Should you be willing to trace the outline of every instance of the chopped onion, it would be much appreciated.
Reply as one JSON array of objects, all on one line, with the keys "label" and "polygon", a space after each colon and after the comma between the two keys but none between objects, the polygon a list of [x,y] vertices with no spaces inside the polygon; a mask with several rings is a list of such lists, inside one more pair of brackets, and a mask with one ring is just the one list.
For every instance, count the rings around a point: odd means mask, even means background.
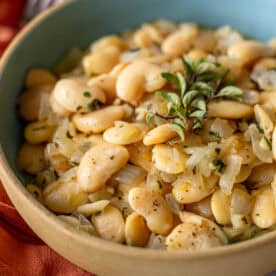
[{"label": "chopped onion", "polygon": [[132,188],[139,185],[143,182],[145,181],[146,173],[146,171],[138,166],[127,164],[127,165],[114,175],[113,174],[111,182],[116,182],[119,186],[118,185],[119,191],[120,191],[124,194],[127,193]]},{"label": "chopped onion", "polygon": [[49,94],[43,93],[45,94],[42,94],[40,102],[39,112],[38,119],[41,120],[45,120],[47,119],[50,112],[51,112],[51,108],[49,100]]},{"label": "chopped onion", "polygon": [[93,235],[97,235],[94,227],[86,218],[84,221],[83,216],[81,218],[80,215],[75,215],[75,217],[71,216],[59,215],[58,217],[65,222],[71,225],[72,226],[77,228],[77,230],[81,230]]},{"label": "chopped onion", "polygon": [[121,63],[128,62],[132,61],[140,57],[140,50],[136,50],[138,51],[127,51],[122,53],[120,57],[120,61]]},{"label": "chopped onion", "polygon": [[273,155],[271,150],[263,149],[265,148],[261,147],[260,143],[263,137],[262,135],[257,128],[255,124],[251,124],[249,127],[249,133],[251,141],[253,147],[253,151],[258,158],[262,161],[266,163],[272,163],[273,159]]},{"label": "chopped onion", "polygon": [[75,144],[67,135],[70,129],[71,129],[68,119],[64,119],[54,134],[53,138],[53,142],[56,146],[61,154],[68,158],[70,158],[75,149]]},{"label": "chopped onion", "polygon": [[210,127],[210,131],[216,133],[222,138],[227,138],[231,136],[233,134],[235,129],[231,125],[229,122],[229,121],[217,118],[213,121],[213,122]]},{"label": "chopped onion", "polygon": [[175,215],[178,215],[179,213],[183,208],[182,208],[183,206],[178,203],[175,199],[173,195],[170,193],[169,193],[165,195],[165,198],[172,211]]},{"label": "chopped onion", "polygon": [[276,89],[276,71],[272,70],[265,70],[267,71],[263,71],[255,72],[251,74],[251,78],[255,81],[262,90],[272,90]]},{"label": "chopped onion", "polygon": [[274,176],[276,173],[276,165],[274,164],[262,164],[260,165],[255,167],[252,171],[250,175],[247,180],[248,183],[250,187],[251,188],[255,189],[265,185],[268,185],[272,183]]},{"label": "chopped onion", "polygon": [[216,31],[215,34],[217,38],[217,49],[219,52],[226,53],[227,49],[231,46],[243,40],[243,39],[240,33],[236,31],[229,26],[223,26]]},{"label": "chopped onion", "polygon": [[149,241],[147,245],[147,248],[159,250],[165,250],[166,248],[166,243],[165,245],[166,237],[161,235],[160,235],[153,233],[152,233],[149,239]]},{"label": "chopped onion", "polygon": [[250,195],[244,190],[239,188],[236,188],[235,190],[234,188],[231,197],[230,210],[231,208],[231,214],[248,215],[251,211],[251,207],[252,207]]},{"label": "chopped onion", "polygon": [[76,176],[78,167],[74,167],[68,170],[63,174],[60,176],[59,181],[66,182],[67,182],[75,178]]},{"label": "chopped onion", "polygon": [[206,156],[209,149],[207,146],[204,146],[200,147],[190,147],[185,149],[185,152],[191,155],[187,161],[187,163],[186,163],[188,167],[193,168],[197,165],[198,165],[201,160]]},{"label": "chopped onion", "polygon": [[110,201],[112,205],[113,205],[119,209],[122,213],[124,217],[126,217],[132,213],[133,211],[127,201],[122,198],[116,197],[112,197]]},{"label": "chopped onion", "polygon": [[226,161],[226,167],[224,172],[221,176],[219,181],[219,185],[222,190],[225,194],[231,194],[232,189],[234,184],[236,180],[236,176],[239,174],[242,164],[242,158],[238,155],[233,155],[235,154],[227,156]]},{"label": "chopped onion", "polygon": [[158,173],[160,177],[163,181],[167,183],[171,183],[175,181],[177,177],[175,174],[171,174],[160,171]]},{"label": "chopped onion", "polygon": [[250,105],[254,105],[259,103],[260,97],[260,93],[254,90],[244,90],[243,97],[244,104],[245,103]]}]

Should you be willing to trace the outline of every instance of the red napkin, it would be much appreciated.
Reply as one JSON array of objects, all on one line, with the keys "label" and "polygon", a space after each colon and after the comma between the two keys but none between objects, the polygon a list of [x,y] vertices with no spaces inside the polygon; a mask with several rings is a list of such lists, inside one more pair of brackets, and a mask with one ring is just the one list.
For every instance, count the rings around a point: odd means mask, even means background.
[{"label": "red napkin", "polygon": [[53,251],[36,236],[25,223],[13,206],[3,188],[2,184],[0,182],[0,275],[3,276],[52,276],[90,276],[93,275],[75,266]]}]

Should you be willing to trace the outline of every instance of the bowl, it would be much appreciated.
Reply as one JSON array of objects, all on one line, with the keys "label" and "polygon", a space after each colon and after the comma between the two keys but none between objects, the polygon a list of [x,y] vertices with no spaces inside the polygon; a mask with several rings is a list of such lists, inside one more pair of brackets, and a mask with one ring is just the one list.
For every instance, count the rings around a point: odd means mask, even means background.
[{"label": "bowl", "polygon": [[109,33],[118,32],[128,27],[133,27],[145,21],[163,17],[175,20],[194,21],[202,25],[215,26],[229,24],[250,36],[265,40],[276,35],[275,15],[276,1],[272,0],[261,1],[239,0],[226,1],[216,0],[201,1],[175,0],[168,1],[160,0],[93,0],[73,0],[54,7],[44,13],[33,21],[22,31],[9,48],[1,60],[0,69],[0,140],[1,144],[0,153],[0,176],[7,192],[18,211],[27,223],[40,238],[61,255],[83,268],[100,276],[109,275],[129,275],[136,276],[145,274],[153,276],[200,275],[262,275],[276,269],[276,261],[273,253],[276,249],[276,232],[272,232],[258,238],[224,247],[217,248],[212,250],[192,253],[183,251],[169,252],[128,247],[103,240],[78,231],[60,220],[31,196],[23,186],[23,176],[17,171],[15,163],[16,152],[21,141],[21,125],[17,115],[16,106],[16,99],[21,89],[24,77],[28,69],[35,66],[51,67],[64,52],[71,47],[76,46],[87,47],[92,40]]}]

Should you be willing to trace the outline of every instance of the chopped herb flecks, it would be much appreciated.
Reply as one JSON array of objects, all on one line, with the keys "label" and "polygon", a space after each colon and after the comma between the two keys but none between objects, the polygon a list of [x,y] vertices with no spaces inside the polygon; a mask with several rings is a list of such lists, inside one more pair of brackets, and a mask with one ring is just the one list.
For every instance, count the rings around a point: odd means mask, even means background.
[{"label": "chopped herb flecks", "polygon": [[87,106],[87,110],[88,109],[91,111],[95,110],[99,108],[103,105],[103,103],[97,99],[92,100]]},{"label": "chopped herb flecks", "polygon": [[89,98],[91,97],[91,93],[89,91],[85,91],[84,93],[83,91],[83,96]]},{"label": "chopped herb flecks", "polygon": [[225,163],[220,159],[216,159],[213,161],[213,165],[215,166],[217,172],[221,174],[222,173],[224,172],[225,167]]}]

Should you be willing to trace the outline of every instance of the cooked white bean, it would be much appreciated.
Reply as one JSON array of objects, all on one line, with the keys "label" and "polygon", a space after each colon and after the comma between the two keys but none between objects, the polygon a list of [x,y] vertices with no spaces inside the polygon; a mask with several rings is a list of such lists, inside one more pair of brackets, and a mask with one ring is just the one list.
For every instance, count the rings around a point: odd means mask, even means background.
[{"label": "cooked white bean", "polygon": [[63,79],[58,81],[53,91],[53,100],[60,106],[67,111],[70,112],[84,111],[87,112],[91,111],[91,103],[96,100],[102,103],[105,103],[106,99],[104,92],[96,86],[90,87],[84,84],[80,81],[72,79]]},{"label": "cooked white bean", "polygon": [[189,223],[201,225],[205,225],[214,232],[214,233],[219,239],[222,243],[223,244],[227,244],[228,242],[226,237],[224,233],[218,225],[211,220],[208,219],[201,216],[196,215],[192,213],[184,211],[183,211],[179,213],[180,220],[184,223]]},{"label": "cooked white bean", "polygon": [[125,224],[125,236],[127,244],[129,245],[141,247],[145,246],[149,240],[150,232],[143,217],[143,216],[140,215],[136,213],[131,213],[127,218]]},{"label": "cooked white bean", "polygon": [[78,182],[83,190],[90,192],[95,192],[103,188],[106,182],[111,176],[113,174],[123,167],[127,163],[129,156],[128,151],[124,147],[117,145],[104,144],[100,144],[87,151],[81,160],[77,173]]},{"label": "cooked white bean", "polygon": [[125,240],[124,233],[124,220],[122,215],[119,209],[111,205],[109,205],[99,214],[95,214],[97,215],[92,216],[92,222],[100,236],[105,239],[108,240],[119,243],[121,243]]},{"label": "cooked white bean", "polygon": [[272,150],[274,159],[276,162],[276,125],[273,130],[272,139]]},{"label": "cooked white bean", "polygon": [[201,250],[210,248],[222,245],[227,243],[227,239],[221,229],[213,222],[203,217],[186,212],[181,212],[180,217],[183,223],[175,227],[171,233],[167,236],[166,241],[167,248],[170,250],[173,249],[184,249],[188,251]]},{"label": "cooked white bean", "polygon": [[177,179],[173,184],[172,183],[173,187],[172,193],[177,202],[181,203],[182,204],[187,204],[197,202],[203,199],[208,196],[212,193],[214,189],[214,185],[208,185],[208,183],[202,176],[198,174],[194,175],[190,175],[190,176],[186,173],[187,174],[180,175]]},{"label": "cooked white bean", "polygon": [[251,173],[252,173],[253,169],[251,165],[246,164],[241,166],[241,169],[239,173],[236,177],[235,179],[236,183],[241,183],[247,180]]},{"label": "cooked white bean", "polygon": [[134,188],[129,191],[128,200],[130,205],[133,210],[144,217],[150,230],[154,233],[161,234],[168,234],[173,225],[173,214],[169,206],[163,197],[157,192],[150,190],[146,188]]},{"label": "cooked white bean", "polygon": [[211,200],[211,204],[212,212],[214,216],[217,223],[224,225],[230,224],[231,223],[230,208],[231,196],[227,195],[222,191],[219,188],[212,196]]},{"label": "cooked white bean", "polygon": [[60,213],[71,213],[75,211],[79,206],[88,202],[88,196],[86,192],[82,191],[81,187],[77,182],[72,180],[73,181],[64,182],[58,181],[52,183],[45,188],[43,192],[43,196],[44,202],[48,208],[55,212]]},{"label": "cooked white bean", "polygon": [[242,65],[247,65],[253,62],[260,57],[269,56],[273,55],[273,49],[259,42],[253,41],[244,40],[233,45],[228,49],[228,56],[232,58],[236,59],[240,61]]},{"label": "cooked white bean", "polygon": [[240,215],[243,217],[245,217],[251,213],[252,206],[252,202],[251,197],[245,188],[241,185],[237,185],[233,190],[231,196],[230,210],[231,216],[231,220],[234,227],[235,227],[235,215]]},{"label": "cooked white bean", "polygon": [[147,47],[148,47],[153,43],[160,43],[162,40],[162,36],[158,29],[153,26],[149,24],[144,24],[141,29],[140,29],[134,33],[133,39],[136,46],[140,48]]},{"label": "cooked white bean", "polygon": [[41,103],[41,99],[46,96],[49,95],[52,90],[54,86],[50,85],[45,85],[43,86],[36,86],[22,93],[19,98],[19,110],[20,114],[25,120],[29,121],[33,121],[38,119]]},{"label": "cooked white bean", "polygon": [[208,197],[198,202],[193,203],[185,205],[185,210],[188,210],[186,211],[191,212],[204,217],[209,218],[207,219],[212,219],[213,217],[213,215],[211,207],[211,196]]},{"label": "cooked white bean", "polygon": [[93,87],[96,86],[100,88],[105,94],[107,104],[111,104],[114,100],[116,97],[116,78],[112,76],[109,74],[102,74],[102,75],[95,77],[89,80],[88,85],[89,86]]},{"label": "cooked white bean", "polygon": [[254,188],[259,188],[262,186],[270,184],[273,180],[274,175],[276,172],[276,165],[274,164],[262,164],[253,168],[252,172],[248,178],[247,182],[248,182],[251,188],[256,189]]},{"label": "cooked white bean", "polygon": [[171,34],[163,41],[162,46],[162,51],[167,55],[175,57],[183,55],[185,53],[191,48],[192,44],[195,40],[199,33],[198,28],[195,24],[183,24],[180,30],[176,31]]},{"label": "cooked white bean", "polygon": [[212,229],[204,225],[203,226],[195,224],[189,223],[182,223],[174,228],[172,232],[167,236],[166,241],[167,249],[170,250],[180,249],[190,251],[194,251],[207,249],[218,246],[222,245],[220,239],[213,233]]},{"label": "cooked white bean", "polygon": [[173,138],[176,136],[177,136],[177,134],[172,128],[170,125],[171,124],[164,124],[159,126],[158,126],[153,129],[146,134],[143,140],[143,142],[146,146],[164,143]]},{"label": "cooked white bean", "polygon": [[261,128],[267,136],[268,137],[270,137],[273,129],[273,123],[271,119],[267,113],[264,108],[257,104],[257,105],[254,106],[254,110],[255,118]]},{"label": "cooked white bean", "polygon": [[112,128],[107,129],[104,133],[103,136],[104,140],[109,143],[121,145],[126,145],[136,143],[143,139],[143,138],[145,134],[149,127],[145,124],[139,123],[127,123],[123,122],[122,124],[119,124]]},{"label": "cooked white bean", "polygon": [[50,141],[55,129],[55,126],[51,125],[45,121],[36,121],[38,122],[34,122],[27,125],[24,132],[24,136],[27,142],[31,144],[39,144]]},{"label": "cooked white bean", "polygon": [[81,115],[82,114],[77,114],[73,116],[73,121],[77,129],[82,132],[87,133],[100,133],[109,128],[113,126],[115,121],[120,120],[124,117],[124,107],[122,106],[109,106],[99,110],[91,112],[92,113]]},{"label": "cooked white bean", "polygon": [[148,92],[152,92],[157,90],[161,88],[166,84],[166,80],[161,76],[163,69],[156,65],[143,61],[136,61],[126,67],[121,73],[118,78],[116,87],[117,89],[117,94],[119,98],[134,105],[136,105],[142,97],[145,91]]},{"label": "cooked white bean", "polygon": [[92,193],[91,192],[88,196],[89,201],[92,203],[97,202],[95,201],[110,200],[112,196],[113,195],[109,192],[108,192],[107,188],[103,188],[105,189],[102,189],[96,192]]},{"label": "cooked white bean", "polygon": [[152,167],[152,148],[148,146],[146,146],[142,143],[135,143],[137,144],[128,145],[127,147],[130,157],[130,162],[142,168],[147,171],[150,171]]},{"label": "cooked white bean", "polygon": [[43,170],[46,164],[44,154],[45,147],[41,145],[32,145],[25,143],[20,149],[17,156],[17,165],[19,169],[31,174],[36,174]]},{"label": "cooked white bean", "polygon": [[43,85],[51,85],[55,84],[57,80],[55,76],[49,71],[41,68],[34,68],[28,72],[25,83],[27,88],[31,88]]},{"label": "cooked white bean", "polygon": [[152,156],[153,165],[158,169],[161,171],[171,174],[178,174],[184,171],[186,167],[187,155],[181,150],[176,147],[171,146],[169,145],[161,144],[159,145],[155,145],[152,151],[153,155]]},{"label": "cooked white bean", "polygon": [[94,51],[94,53],[102,50],[111,46],[118,48],[119,50],[123,50],[126,46],[125,42],[118,36],[114,35],[108,35],[110,36],[105,36],[99,39],[94,42],[93,43],[90,48],[93,53]]},{"label": "cooked white bean", "polygon": [[[204,30],[200,32],[195,41],[194,44],[195,49],[202,50],[206,52],[212,52],[215,47],[217,42],[216,39],[215,35],[213,31]],[[203,59],[203,56],[202,57]]]},{"label": "cooked white bean", "polygon": [[94,53],[90,54],[83,58],[83,66],[85,73],[89,76],[93,74],[100,74],[107,73],[111,71],[113,67],[119,63],[120,55],[120,51],[117,47],[113,46],[108,46]]},{"label": "cooked white bean", "polygon": [[267,92],[265,91],[261,93],[260,94],[260,104],[267,104],[271,105],[275,113],[276,109],[276,91],[271,91]]},{"label": "cooked white bean", "polygon": [[276,174],[274,174],[273,181],[271,183],[272,192],[273,192],[274,201],[275,209],[276,207]]},{"label": "cooked white bean", "polygon": [[268,228],[275,224],[276,222],[276,210],[274,198],[272,189],[269,185],[258,190],[256,196],[255,201],[252,212],[252,217],[253,221],[258,227],[263,229]]},{"label": "cooked white bean", "polygon": [[209,102],[208,107],[208,116],[211,117],[217,117],[227,119],[241,119],[251,117],[253,114],[253,110],[252,106],[243,103],[232,101],[226,100],[223,100],[219,101],[213,101]]},{"label": "cooked white bean", "polygon": [[95,214],[104,210],[104,208],[111,202],[108,200],[101,200],[91,203],[89,203],[79,206],[77,209],[78,212],[87,217]]},{"label": "cooked white bean", "polygon": [[[206,58],[207,54],[205,51],[198,49],[192,49],[194,50],[190,50],[187,54],[187,55],[191,60],[195,61]],[[181,64],[180,65],[181,67]]]}]

